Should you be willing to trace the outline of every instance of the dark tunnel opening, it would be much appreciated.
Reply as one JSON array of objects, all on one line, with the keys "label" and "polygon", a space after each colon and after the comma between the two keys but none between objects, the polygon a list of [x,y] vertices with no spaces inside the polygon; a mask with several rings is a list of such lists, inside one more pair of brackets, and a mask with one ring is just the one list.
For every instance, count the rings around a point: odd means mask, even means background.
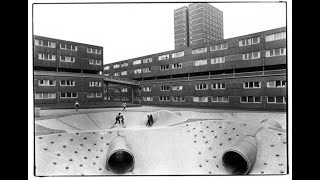
[{"label": "dark tunnel opening", "polygon": [[239,175],[242,174],[246,174],[248,169],[247,161],[246,160],[242,155],[237,152],[231,151],[227,151],[222,158],[223,163],[227,170],[233,174]]},{"label": "dark tunnel opening", "polygon": [[121,150],[117,150],[119,151],[114,152],[107,161],[107,165],[110,171],[111,171],[118,174],[123,174],[128,172],[132,170],[134,165],[134,160],[132,155],[126,151]]}]

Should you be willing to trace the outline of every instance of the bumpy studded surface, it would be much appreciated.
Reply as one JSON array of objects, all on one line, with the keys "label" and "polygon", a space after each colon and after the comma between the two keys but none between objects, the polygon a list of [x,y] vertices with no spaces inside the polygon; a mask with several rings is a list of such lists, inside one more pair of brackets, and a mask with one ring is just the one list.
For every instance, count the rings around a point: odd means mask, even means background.
[{"label": "bumpy studded surface", "polygon": [[[79,126],[74,121],[70,133],[60,133],[36,136],[35,139],[35,154],[36,176],[66,176],[70,175],[74,176],[101,175],[116,175],[106,169],[106,154],[111,141],[115,137],[119,134],[126,137],[132,148],[132,152],[135,157],[135,165],[133,171],[124,175],[224,175],[229,174],[226,170],[222,163],[222,155],[225,150],[231,147],[234,142],[245,135],[253,134],[257,131],[260,120],[267,118],[265,114],[261,115],[261,119],[257,114],[252,120],[241,121],[246,118],[242,115],[233,114],[233,115],[206,113],[198,114],[197,119],[189,120],[196,114],[181,112],[181,116],[176,114],[170,114],[169,118],[179,117],[177,124],[171,118],[170,123],[165,122],[167,118],[161,117],[167,113],[159,113],[157,123],[164,125],[149,127],[135,125],[130,119],[130,113],[125,114],[127,124],[126,128],[118,128],[108,129],[115,121],[109,122],[108,126],[104,123],[105,117],[101,115],[104,119],[99,119],[99,114],[87,116],[91,119],[84,118],[90,122],[89,130],[84,131],[75,129],[85,129],[84,125]],[[256,160],[250,174],[287,174],[287,139],[285,131],[277,131],[271,128],[265,127],[258,132],[255,137],[257,142],[257,155]],[[62,122],[66,123],[71,117],[67,117]],[[273,120],[280,117],[272,116]],[[141,120],[140,125],[146,124]],[[238,115],[240,120],[236,120]],[[80,120],[79,123],[83,122],[84,120]]]}]

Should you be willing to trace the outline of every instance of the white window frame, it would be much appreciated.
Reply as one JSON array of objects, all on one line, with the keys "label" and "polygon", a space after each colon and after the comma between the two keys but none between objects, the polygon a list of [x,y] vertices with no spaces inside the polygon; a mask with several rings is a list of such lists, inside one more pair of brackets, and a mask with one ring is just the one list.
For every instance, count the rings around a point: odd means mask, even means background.
[{"label": "white window frame", "polygon": [[[160,66],[160,70],[169,70],[170,68],[169,64],[165,64],[167,65],[162,65]],[[164,69],[162,67],[169,67]]]},{"label": "white window frame", "polygon": [[[267,84],[267,88],[286,88],[286,81],[284,80],[273,80],[275,81],[268,81]],[[278,81],[279,82],[280,81],[280,86],[275,85],[278,83],[276,82]],[[272,85],[273,83],[274,85]]]},{"label": "white window frame", "polygon": [[120,67],[120,65],[118,64],[114,64],[113,67],[113,69],[116,69]]},{"label": "white window frame", "polygon": [[[174,63],[176,64],[172,64],[172,69],[178,69],[182,68],[182,63]],[[176,67],[176,65],[177,65],[177,66]]]},{"label": "white window frame", "polygon": [[[60,94],[60,98],[63,99],[67,99],[78,98],[78,93],[76,92],[62,92],[64,93],[61,92]],[[62,97],[62,94],[66,94],[66,96],[67,96],[67,93],[71,93],[71,97],[66,97]],[[76,95],[76,97],[72,97],[73,93],[77,94]]]},{"label": "white window frame", "polygon": [[[50,54],[38,53],[38,59],[41,60],[55,61],[56,59],[56,55]],[[46,54],[48,58],[47,59],[43,57],[45,57]],[[51,55],[51,59],[49,58]]]},{"label": "white window frame", "polygon": [[[240,98],[240,103],[262,103],[262,96],[243,96],[241,97]],[[249,97],[253,97],[253,102],[250,102],[248,101]],[[246,97],[246,101],[242,101],[242,97]],[[260,99],[261,100],[256,102],[256,98],[259,97]]]},{"label": "white window frame", "polygon": [[143,87],[142,89],[144,92],[148,92],[151,91],[151,86],[145,86],[147,87]]},{"label": "white window frame", "polygon": [[120,72],[116,72],[115,71],[114,76],[120,76]]},{"label": "white window frame", "polygon": [[183,86],[181,85],[173,85],[172,88],[173,91],[178,91],[183,90]]},{"label": "white window frame", "polygon": [[216,64],[225,63],[225,57],[223,56],[224,57],[220,57],[212,58],[211,60],[211,64]]},{"label": "white window frame", "polygon": [[87,48],[87,53],[93,53],[93,48]]},{"label": "white window frame", "polygon": [[[246,81],[248,82],[243,82],[243,88],[246,89],[252,89],[261,88],[261,82],[259,81]],[[259,83],[259,87],[257,87],[254,85],[258,82]],[[253,83],[252,87],[250,87],[250,83]]]},{"label": "white window frame", "polygon": [[[208,102],[208,96],[201,96],[199,97],[193,97],[193,102]],[[194,100],[197,99],[199,100]],[[204,99],[204,100],[203,101],[203,99]]]},{"label": "white window frame", "polygon": [[[274,96],[267,96],[267,103],[276,104],[276,97]],[[274,98],[274,101],[269,101],[269,98]]]},{"label": "white window frame", "polygon": [[159,96],[159,101],[170,101],[170,96]]},{"label": "white window frame", "polygon": [[[243,54],[242,55],[242,60],[252,60],[261,58],[261,51],[257,51],[259,52],[254,52]],[[254,53],[258,53],[258,57],[253,57]]]},{"label": "white window frame", "polygon": [[101,82],[97,81],[89,81],[89,87],[101,87]]},{"label": "white window frame", "polygon": [[121,74],[121,76],[123,76],[127,75],[127,71],[122,71]]},{"label": "white window frame", "polygon": [[194,49],[192,50],[192,54],[196,54],[205,53],[207,52],[207,47],[202,47],[204,48],[200,48]]},{"label": "white window frame", "polygon": [[142,60],[144,64],[145,63],[149,63],[152,62],[152,58],[147,58]]},{"label": "white window frame", "polygon": [[208,90],[208,84],[196,84],[195,86],[195,90]]},{"label": "white window frame", "polygon": [[[75,81],[73,80],[60,80],[60,86],[75,86]],[[62,85],[62,81],[69,82],[70,85]],[[68,84],[67,82],[66,84]]]},{"label": "white window frame", "polygon": [[[267,50],[265,51],[266,55],[266,57],[273,57],[286,55],[286,48],[277,48],[279,49],[275,49]],[[275,55],[276,50],[279,50],[279,55]],[[280,52],[283,51],[283,53]],[[272,51],[272,56],[271,54]]]},{"label": "white window frame", "polygon": [[134,74],[140,74],[141,73],[141,69],[135,69],[134,72]]},{"label": "white window frame", "polygon": [[123,88],[122,87],[121,92],[128,92],[128,88]]},{"label": "white window frame", "polygon": [[[38,80],[38,85],[41,86],[56,86],[56,80]],[[53,85],[49,85],[50,83],[48,82],[52,81],[53,83]],[[46,83],[41,84],[41,81],[44,81]]]},{"label": "white window frame", "polygon": [[[213,90],[226,89],[226,84],[224,83],[213,83],[215,84],[211,84],[211,89]],[[215,85],[216,88],[214,88]]]},{"label": "white window frame", "polygon": [[170,54],[163,54],[165,55],[160,55],[158,58],[158,60],[166,60],[170,58]]},{"label": "white window frame", "polygon": [[203,66],[208,64],[207,61],[207,59],[202,59],[204,60],[198,60],[194,61],[194,66]]},{"label": "white window frame", "polygon": [[106,66],[105,65],[104,70],[109,70],[110,68],[110,66]]},{"label": "white window frame", "polygon": [[227,96],[214,96],[211,98],[211,102],[228,103],[229,101],[229,97]]},{"label": "white window frame", "polygon": [[175,102],[185,102],[185,97],[181,96],[172,96],[172,101]]},{"label": "white window frame", "polygon": [[[35,97],[34,95],[35,99],[56,99],[56,93],[35,93]],[[48,94],[48,98],[44,98],[44,94]],[[41,98],[36,97],[38,96]]]},{"label": "white window frame", "polygon": [[[67,56],[60,56],[60,61],[62,62],[71,63],[75,63],[75,57]],[[66,58],[64,59],[66,60],[62,60],[62,57]],[[69,60],[69,58],[70,58],[70,59]]]},{"label": "white window frame", "polygon": [[[256,37],[250,38],[239,40],[239,44],[240,48],[242,46],[247,46],[257,44],[261,43],[260,42],[260,36],[258,36]],[[258,42],[253,43],[255,42],[253,42],[254,38],[257,38],[258,40]]]},{"label": "white window frame", "polygon": [[221,50],[228,49],[228,43],[220,43],[222,44],[217,44],[210,46],[210,51],[217,51]]},{"label": "white window frame", "polygon": [[128,66],[128,62],[124,62],[126,63],[122,63],[121,66],[121,67],[125,67]]},{"label": "white window frame", "polygon": [[182,51],[178,52],[172,53],[172,58],[174,58],[183,57],[184,55],[184,51]]},{"label": "white window frame", "polygon": [[153,101],[153,97],[147,97],[143,96],[143,101]]},{"label": "white window frame", "polygon": [[168,85],[162,85],[164,86],[160,86],[160,91],[170,91],[170,86]]},{"label": "white window frame", "polygon": [[[270,34],[265,36],[265,41],[267,42],[279,40],[284,39],[286,39],[286,31],[284,31],[282,32]],[[276,38],[276,35],[280,35],[280,37],[278,38]]]},{"label": "white window frame", "polygon": [[141,60],[135,60],[134,62],[133,60],[133,65],[136,65],[141,64]]}]

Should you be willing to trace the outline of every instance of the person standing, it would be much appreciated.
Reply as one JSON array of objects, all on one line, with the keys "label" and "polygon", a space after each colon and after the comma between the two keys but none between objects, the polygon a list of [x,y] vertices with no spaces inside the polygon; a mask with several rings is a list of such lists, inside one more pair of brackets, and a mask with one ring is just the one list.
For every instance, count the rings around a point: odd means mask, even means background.
[{"label": "person standing", "polygon": [[115,124],[117,124],[119,121],[119,124],[121,124],[120,120],[121,116],[121,113],[118,113],[117,117],[116,115],[116,120]]},{"label": "person standing", "polygon": [[150,114],[149,118],[150,116],[150,122],[152,127],[153,123],[154,123],[152,114]]},{"label": "person standing", "polygon": [[123,107],[122,111],[125,111],[126,105],[126,103],[123,103],[121,106]]},{"label": "person standing", "polygon": [[76,111],[78,111],[78,110],[80,106],[78,101],[76,101],[74,106],[75,106]]},{"label": "person standing", "polygon": [[150,127],[150,117],[151,116],[147,115],[147,122],[146,126],[148,126],[149,125]]},{"label": "person standing", "polygon": [[121,120],[121,123],[124,124],[124,119],[123,115],[120,116]]}]

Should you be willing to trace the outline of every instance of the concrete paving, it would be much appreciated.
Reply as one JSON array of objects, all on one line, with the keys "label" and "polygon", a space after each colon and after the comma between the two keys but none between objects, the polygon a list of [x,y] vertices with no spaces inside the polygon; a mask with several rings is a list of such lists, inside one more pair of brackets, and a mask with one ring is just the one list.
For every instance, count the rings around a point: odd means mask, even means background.
[{"label": "concrete paving", "polygon": [[[259,127],[261,121],[268,118],[279,122],[284,129],[280,130],[266,127],[259,131],[255,137],[257,144],[257,157],[252,170],[249,174],[287,174],[287,166],[286,113],[277,113],[233,111],[215,111],[208,109],[199,109],[188,111],[192,109],[179,108],[168,111],[163,108],[147,108],[139,107],[136,112],[132,109],[125,112],[117,108],[106,111],[88,110],[70,115],[71,111],[60,111],[60,116],[55,115],[56,118],[37,120],[35,123],[47,128],[58,130],[64,130],[69,133],[60,133],[36,136],[35,149],[36,176],[56,176],[77,175],[81,176],[92,175],[116,175],[106,169],[106,154],[110,142],[118,134],[126,137],[132,148],[135,159],[134,170],[124,175],[229,175],[222,163],[222,153],[241,137],[255,133]],[[124,115],[126,128],[110,128],[114,125],[115,117],[119,111]],[[147,117],[151,112],[154,116],[155,124],[151,127],[146,127]],[[48,117],[53,117],[51,112],[45,112]]]}]

